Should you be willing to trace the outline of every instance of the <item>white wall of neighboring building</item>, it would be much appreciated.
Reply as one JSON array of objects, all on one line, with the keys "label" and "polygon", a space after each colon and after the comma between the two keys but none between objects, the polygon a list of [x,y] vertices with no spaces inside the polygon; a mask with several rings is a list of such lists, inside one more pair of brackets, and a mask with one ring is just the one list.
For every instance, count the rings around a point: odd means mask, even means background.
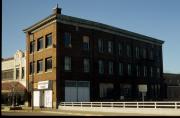
[{"label": "white wall of neighboring building", "polygon": [[[20,50],[17,50],[15,54],[14,53],[14,58],[6,60],[7,59],[2,60],[2,71],[4,71],[12,69],[14,70],[13,75],[13,79],[11,80],[3,80],[2,82],[14,81],[18,81],[19,82],[26,87],[26,59],[25,55],[26,57],[25,53]],[[19,69],[19,78],[16,78],[16,73],[17,75],[16,70],[18,67]],[[24,69],[24,76],[22,79],[22,66]]]},{"label": "white wall of neighboring building", "polygon": [[2,61],[2,71],[5,70],[7,70],[14,69],[13,64],[14,66],[14,59],[10,59],[12,60]]}]

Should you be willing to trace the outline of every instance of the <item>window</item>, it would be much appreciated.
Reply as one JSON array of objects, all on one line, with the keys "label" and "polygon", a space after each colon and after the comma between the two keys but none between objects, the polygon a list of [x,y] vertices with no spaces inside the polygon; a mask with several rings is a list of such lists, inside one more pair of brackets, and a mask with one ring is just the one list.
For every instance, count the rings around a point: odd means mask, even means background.
[{"label": "window", "polygon": [[35,42],[33,41],[31,42],[30,43],[30,54],[35,51]]},{"label": "window", "polygon": [[103,61],[101,60],[98,61],[99,69],[99,73],[102,74],[104,73],[104,68]]},{"label": "window", "polygon": [[144,66],[144,77],[148,76],[147,75],[147,68],[148,67]]},{"label": "window", "polygon": [[90,64],[89,59],[84,59],[83,64],[84,62],[84,72],[89,72],[90,70]]},{"label": "window", "polygon": [[37,51],[41,50],[43,47],[43,38],[42,37],[38,39],[37,44]]},{"label": "window", "polygon": [[120,42],[118,45],[118,54],[121,55],[122,55],[122,44]]},{"label": "window", "polygon": [[37,63],[37,73],[44,71],[43,70],[43,60],[38,60]]},{"label": "window", "polygon": [[103,44],[103,40],[99,39],[98,42],[98,51],[102,53],[103,53],[104,49]]},{"label": "window", "polygon": [[16,68],[16,79],[19,79],[19,68]]},{"label": "window", "polygon": [[65,71],[71,71],[71,57],[65,56],[65,63],[64,67]]},{"label": "window", "polygon": [[33,74],[34,72],[34,67],[35,63],[33,62],[34,63],[30,62],[30,74]]},{"label": "window", "polygon": [[46,48],[52,46],[52,34],[48,34],[47,36],[46,34]]},{"label": "window", "polygon": [[140,75],[140,66],[138,65],[136,65],[136,76],[139,77]]},{"label": "window", "polygon": [[151,49],[150,54],[150,58],[152,61],[153,57],[153,51]]},{"label": "window", "polygon": [[145,48],[143,48],[143,58],[145,59],[147,55],[147,52]]},{"label": "window", "polygon": [[63,40],[64,40],[64,46],[70,48],[72,47],[71,40],[71,34],[67,32],[65,32]]},{"label": "window", "polygon": [[121,63],[119,63],[119,75],[123,75],[123,64]]},{"label": "window", "polygon": [[109,74],[112,75],[113,73],[113,62],[109,62]]},{"label": "window", "polygon": [[128,75],[131,75],[131,64],[128,64]]},{"label": "window", "polygon": [[130,57],[131,57],[131,46],[129,45],[127,45],[127,56]]},{"label": "window", "polygon": [[157,68],[157,77],[160,77],[160,68]]},{"label": "window", "polygon": [[24,67],[22,67],[22,79],[24,79]]},{"label": "window", "polygon": [[113,45],[112,41],[108,41],[108,53],[112,53],[113,51]]},{"label": "window", "polygon": [[45,63],[45,69],[46,71],[51,70],[52,70],[52,57],[48,58],[46,58]]},{"label": "window", "polygon": [[140,47],[136,47],[135,52],[136,50],[136,58],[139,58],[140,54],[139,51],[140,53],[139,48]]},{"label": "window", "polygon": [[153,77],[153,68],[151,66],[150,71],[150,76]]},{"label": "window", "polygon": [[11,69],[7,70],[3,70],[2,73],[2,79],[5,80],[13,80],[13,77],[14,69]]},{"label": "window", "polygon": [[87,36],[83,36],[83,49],[85,50],[89,50],[89,37]]}]

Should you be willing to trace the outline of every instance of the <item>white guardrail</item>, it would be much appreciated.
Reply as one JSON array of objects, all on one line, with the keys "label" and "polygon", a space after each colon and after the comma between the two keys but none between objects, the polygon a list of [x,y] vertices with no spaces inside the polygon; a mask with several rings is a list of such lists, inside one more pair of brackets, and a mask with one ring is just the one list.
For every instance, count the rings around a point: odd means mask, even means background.
[{"label": "white guardrail", "polygon": [[120,108],[167,108],[176,109],[180,109],[180,101],[164,101],[152,102],[146,101],[148,102],[62,102],[61,101],[60,106],[74,106],[79,107],[77,106],[82,107],[105,107]]}]

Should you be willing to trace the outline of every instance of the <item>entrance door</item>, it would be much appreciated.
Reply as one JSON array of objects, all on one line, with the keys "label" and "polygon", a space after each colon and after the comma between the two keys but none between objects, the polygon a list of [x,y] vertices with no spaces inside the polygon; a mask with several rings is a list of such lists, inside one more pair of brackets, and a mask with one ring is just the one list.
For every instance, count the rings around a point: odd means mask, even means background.
[{"label": "entrance door", "polygon": [[90,89],[89,82],[87,81],[66,81],[65,86],[65,101],[68,102],[79,102],[90,101]]},{"label": "entrance door", "polygon": [[65,101],[68,102],[73,102],[77,101],[77,87],[65,87]]},{"label": "entrance door", "polygon": [[40,103],[40,91],[34,91],[33,94],[33,106],[35,107],[39,107]]},{"label": "entrance door", "polygon": [[47,107],[52,107],[52,90],[46,90],[44,94],[44,106]]},{"label": "entrance door", "polygon": [[41,108],[44,107],[44,91],[40,91],[40,106]]}]

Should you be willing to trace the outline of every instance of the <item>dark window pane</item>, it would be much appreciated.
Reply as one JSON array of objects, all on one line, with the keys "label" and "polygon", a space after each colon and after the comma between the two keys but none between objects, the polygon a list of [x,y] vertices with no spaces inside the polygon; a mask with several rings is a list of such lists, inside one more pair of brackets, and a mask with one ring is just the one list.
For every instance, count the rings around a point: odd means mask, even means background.
[{"label": "dark window pane", "polygon": [[67,47],[72,47],[71,42],[71,34],[66,32],[64,35],[64,39],[63,37],[64,42],[64,46]]},{"label": "dark window pane", "polygon": [[52,69],[52,58],[47,58],[46,61],[46,71],[50,69]]},{"label": "dark window pane", "polygon": [[50,34],[46,36],[46,47],[48,47],[52,45],[52,34]]},{"label": "dark window pane", "polygon": [[38,45],[37,49],[38,51],[43,48],[43,38],[39,38],[38,41]]},{"label": "dark window pane", "polygon": [[42,71],[43,69],[43,62],[44,61],[41,60],[37,61],[37,71],[38,73]]}]

